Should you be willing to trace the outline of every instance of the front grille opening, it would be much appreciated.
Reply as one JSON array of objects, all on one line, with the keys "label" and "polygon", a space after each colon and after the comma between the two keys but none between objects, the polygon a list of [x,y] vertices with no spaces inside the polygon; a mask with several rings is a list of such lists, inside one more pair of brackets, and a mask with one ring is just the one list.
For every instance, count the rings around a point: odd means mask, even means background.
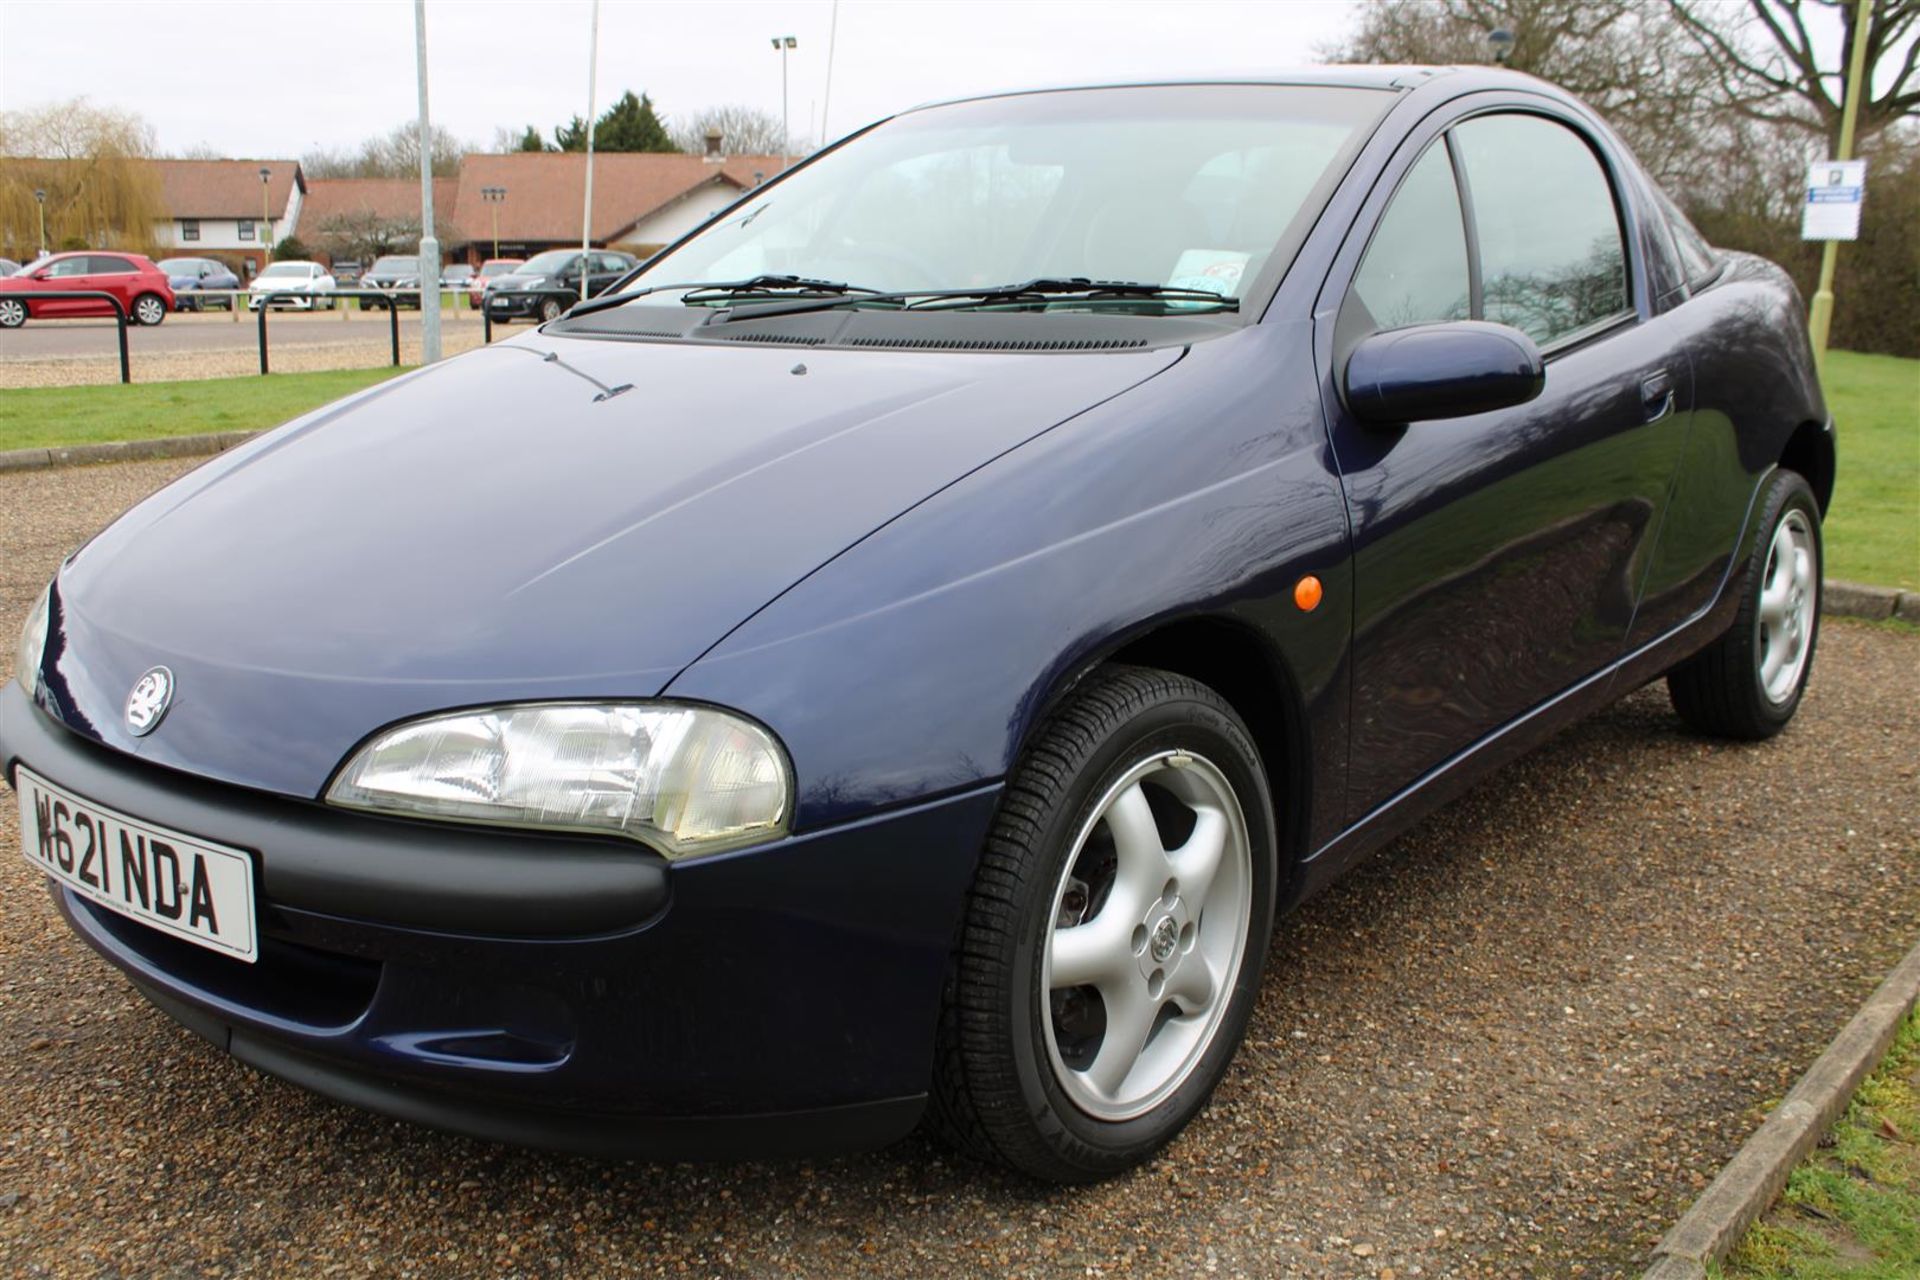
[{"label": "front grille opening", "polygon": [[183,987],[263,1016],[318,1032],[339,1030],[356,1022],[371,1005],[383,967],[377,962],[321,951],[262,934],[257,962],[248,964],[170,936],[63,890],[69,909],[84,916],[87,923],[158,970],[175,990]]}]

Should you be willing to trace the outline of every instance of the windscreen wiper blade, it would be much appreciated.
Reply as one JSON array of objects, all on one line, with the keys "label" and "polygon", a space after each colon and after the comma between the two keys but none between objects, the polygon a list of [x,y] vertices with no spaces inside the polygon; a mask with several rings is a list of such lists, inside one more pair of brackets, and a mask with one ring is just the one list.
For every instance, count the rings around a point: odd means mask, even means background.
[{"label": "windscreen wiper blade", "polygon": [[577,318],[617,307],[655,293],[678,290],[686,291],[682,301],[691,305],[743,295],[778,297],[789,295],[847,294],[876,295],[879,291],[842,282],[815,279],[789,274],[762,274],[737,280],[686,282],[653,286],[634,291],[606,295],[578,303],[570,308],[563,318]]},{"label": "windscreen wiper blade", "polygon": [[1208,303],[1222,310],[1238,310],[1239,299],[1209,291],[1147,282],[1123,281],[1099,281],[1078,277],[1041,277],[1022,282],[976,288],[857,293],[824,298],[797,299],[725,312],[718,320],[728,322],[807,313],[851,305],[873,303],[897,303],[903,309],[946,309],[985,304],[1074,299],[1086,301],[1137,300]]}]

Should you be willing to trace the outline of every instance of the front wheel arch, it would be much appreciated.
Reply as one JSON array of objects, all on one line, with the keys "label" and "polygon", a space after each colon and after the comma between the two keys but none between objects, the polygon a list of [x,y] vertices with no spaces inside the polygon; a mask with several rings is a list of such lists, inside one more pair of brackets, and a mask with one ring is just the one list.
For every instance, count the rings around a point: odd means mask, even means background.
[{"label": "front wheel arch", "polygon": [[1008,758],[1019,760],[1050,713],[1082,683],[1105,668],[1116,665],[1151,668],[1190,678],[1218,693],[1244,721],[1260,753],[1270,797],[1287,797],[1275,815],[1279,862],[1275,883],[1281,912],[1294,902],[1298,889],[1298,870],[1309,849],[1312,815],[1312,749],[1304,701],[1293,667],[1284,654],[1243,622],[1211,615],[1188,615],[1123,632],[1079,662],[1062,668],[1048,683],[1043,697],[1029,700],[1031,709]]}]

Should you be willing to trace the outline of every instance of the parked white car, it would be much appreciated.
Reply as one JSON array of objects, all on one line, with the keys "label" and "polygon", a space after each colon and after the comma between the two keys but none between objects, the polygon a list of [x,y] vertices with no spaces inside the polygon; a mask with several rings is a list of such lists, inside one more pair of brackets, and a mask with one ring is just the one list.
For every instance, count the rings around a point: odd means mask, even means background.
[{"label": "parked white car", "polygon": [[277,294],[294,294],[303,296],[273,298],[272,306],[311,310],[320,307],[332,310],[336,300],[331,296],[337,288],[336,280],[321,264],[299,261],[282,261],[269,264],[249,285],[249,310],[258,310],[265,296]]}]

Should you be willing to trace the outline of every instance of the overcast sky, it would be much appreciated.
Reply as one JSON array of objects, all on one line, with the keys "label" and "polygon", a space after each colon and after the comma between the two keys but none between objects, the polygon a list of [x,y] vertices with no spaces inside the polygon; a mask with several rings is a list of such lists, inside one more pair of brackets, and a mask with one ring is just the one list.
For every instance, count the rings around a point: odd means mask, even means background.
[{"label": "overcast sky", "polygon": [[[599,107],[627,88],[648,92],[665,116],[734,101],[779,113],[782,67],[768,39],[791,34],[800,44],[789,56],[791,121],[796,138],[821,136],[820,114],[833,136],[920,101],[996,88],[1175,72],[1247,71],[1303,64],[1347,30],[1353,5],[1343,0],[840,0],[830,102],[826,75],[833,0],[602,0],[600,26]],[[253,158],[295,157],[317,147],[344,148],[416,115],[414,8],[411,0],[0,0],[0,111],[76,98],[136,111],[153,126],[163,153],[208,146],[223,154]],[[428,0],[429,76],[433,120],[474,145],[489,146],[496,126],[551,128],[586,109],[590,4],[583,0]]]}]

